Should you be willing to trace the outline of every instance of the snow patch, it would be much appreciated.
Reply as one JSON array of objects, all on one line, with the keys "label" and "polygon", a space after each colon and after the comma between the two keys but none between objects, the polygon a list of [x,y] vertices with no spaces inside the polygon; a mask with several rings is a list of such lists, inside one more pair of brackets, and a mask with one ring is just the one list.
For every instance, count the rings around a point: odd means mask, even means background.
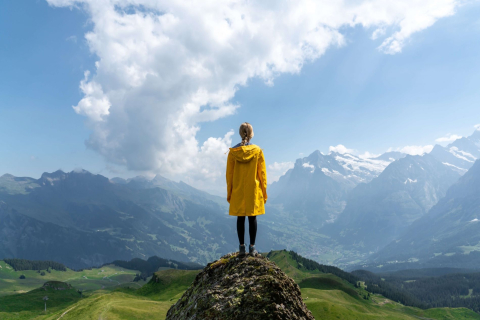
[{"label": "snow patch", "polygon": [[442,162],[442,164],[455,168],[463,172],[467,172],[469,170],[462,168],[461,168],[452,164],[446,162]]},{"label": "snow patch", "polygon": [[480,221],[480,220],[476,218],[470,221],[471,222],[476,222]]},{"label": "snow patch", "polygon": [[[476,157],[475,157],[469,153],[460,150],[456,147],[451,147],[448,151],[456,157],[465,161],[473,163],[476,159]],[[467,159],[467,157],[471,158],[471,159]],[[472,158],[474,160],[471,160]]]},{"label": "snow patch", "polygon": [[[336,170],[330,170],[327,168],[321,168],[321,171],[328,176],[338,175],[342,175],[341,173]],[[344,178],[346,178],[345,175]]]},{"label": "snow patch", "polygon": [[364,171],[366,170],[378,174],[382,172],[390,163],[390,162],[382,160],[366,159],[359,158],[349,154],[345,154],[341,156],[337,155],[335,158],[346,170],[353,171]]},{"label": "snow patch", "polygon": [[411,180],[413,179],[407,178],[407,180],[405,180],[404,184],[411,183],[417,183],[417,179]]}]

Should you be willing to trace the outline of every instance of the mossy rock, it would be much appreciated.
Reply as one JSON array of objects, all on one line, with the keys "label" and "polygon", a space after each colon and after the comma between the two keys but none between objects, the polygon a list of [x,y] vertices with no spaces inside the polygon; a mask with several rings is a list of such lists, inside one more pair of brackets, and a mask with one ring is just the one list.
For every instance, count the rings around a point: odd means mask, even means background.
[{"label": "mossy rock", "polygon": [[244,320],[269,319],[287,320],[296,319],[313,320],[314,318],[303,302],[299,286],[271,261],[264,257],[260,256],[255,257],[248,255],[241,257],[235,252],[222,257],[218,260],[209,264],[199,273],[190,287],[178,301],[170,309],[167,314],[166,320],[229,320],[240,319]]}]

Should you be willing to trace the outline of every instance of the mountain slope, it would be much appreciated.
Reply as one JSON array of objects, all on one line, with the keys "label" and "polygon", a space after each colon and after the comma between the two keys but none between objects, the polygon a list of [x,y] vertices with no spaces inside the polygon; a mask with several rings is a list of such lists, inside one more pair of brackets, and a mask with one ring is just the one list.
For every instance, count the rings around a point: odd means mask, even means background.
[{"label": "mountain slope", "polygon": [[476,130],[471,136],[458,139],[445,147],[437,145],[434,148],[430,153],[434,157],[445,165],[452,168],[461,174],[464,174],[473,164],[476,160],[480,158],[480,131]]},{"label": "mountain slope", "polygon": [[[0,258],[17,258],[51,260],[62,262],[71,267],[80,268],[103,264],[117,259],[128,260],[136,257],[145,258],[155,255],[180,261],[188,261],[204,263],[234,249],[237,243],[237,239],[234,220],[226,214],[226,206],[220,205],[214,196],[206,197],[203,192],[181,183],[170,182],[170,191],[157,186],[158,181],[140,184],[137,180],[124,183],[120,181],[114,182],[100,175],[94,175],[86,171],[75,171],[67,173],[58,171],[53,173],[44,173],[40,179],[18,178],[8,175],[0,176],[0,200],[3,204],[0,210]],[[267,236],[259,238],[258,246],[267,249],[276,249],[276,232],[265,226],[260,226]]]},{"label": "mountain slope", "polygon": [[297,160],[293,169],[290,170],[276,182],[272,183],[269,192],[270,205],[281,205],[282,209],[305,223],[320,226],[329,221],[334,221],[344,208],[348,192],[354,188],[358,183],[370,181],[386,168],[389,163],[403,155],[394,153],[375,159],[363,159],[347,153],[343,154],[333,152],[327,155],[315,151],[307,157]]},{"label": "mountain slope", "polygon": [[448,191],[445,197],[424,216],[413,224],[404,235],[381,251],[373,257],[374,261],[381,261],[398,260],[397,262],[413,261],[431,266],[470,268],[477,268],[480,262],[480,161],[477,160],[470,170],[455,183]]},{"label": "mountain slope", "polygon": [[344,245],[354,246],[359,250],[368,252],[378,250],[400,235],[414,221],[422,216],[445,195],[448,188],[459,178],[459,174],[445,166],[430,155],[422,156],[408,156],[392,163],[376,178],[369,183],[358,185],[349,195],[346,208],[332,226],[325,226],[325,231],[337,238]]}]

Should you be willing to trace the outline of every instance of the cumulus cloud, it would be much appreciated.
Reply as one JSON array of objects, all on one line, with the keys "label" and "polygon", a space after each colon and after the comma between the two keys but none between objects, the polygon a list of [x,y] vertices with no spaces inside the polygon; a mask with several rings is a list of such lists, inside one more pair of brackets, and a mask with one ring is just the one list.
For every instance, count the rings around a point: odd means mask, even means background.
[{"label": "cumulus cloud", "polygon": [[374,29],[374,38],[386,36],[378,49],[389,54],[399,53],[411,35],[432,25],[436,20],[453,14],[458,4],[457,0],[347,1],[253,1],[213,0],[209,1],[143,0],[47,0],[51,6],[82,8],[88,15],[93,27],[85,36],[89,49],[98,58],[91,76],[88,71],[79,86],[84,96],[73,109],[85,117],[92,132],[86,144],[113,164],[125,166],[129,170],[152,172],[183,177],[196,185],[217,180],[222,175],[231,134],[209,139],[202,143],[195,138],[201,123],[216,120],[233,114],[238,107],[230,101],[240,86],[246,85],[249,78],[257,77],[272,85],[276,76],[283,73],[298,73],[306,62],[317,59],[331,46],[340,46],[346,43],[341,31],[348,27],[360,26]]},{"label": "cumulus cloud", "polygon": [[450,133],[442,137],[438,138],[434,141],[439,142],[451,142],[456,140],[462,138],[462,136],[454,134],[450,134]]},{"label": "cumulus cloud", "polygon": [[365,159],[369,159],[378,157],[382,154],[374,154],[367,151],[365,152],[364,153],[359,155],[359,158]]},{"label": "cumulus cloud", "polygon": [[336,146],[330,146],[329,148],[329,152],[335,152],[341,154],[349,153],[350,154],[355,154],[356,152],[356,150],[347,148],[343,145],[340,144]]},{"label": "cumulus cloud", "polygon": [[406,154],[413,155],[423,155],[423,154],[431,152],[433,148],[433,145],[417,146],[413,145],[411,146],[406,146],[392,150],[394,149],[389,149],[389,151],[399,151]]},{"label": "cumulus cloud", "polygon": [[267,173],[268,181],[269,183],[277,181],[283,175],[290,169],[294,167],[294,163],[292,162],[274,162],[274,163],[267,166]]},{"label": "cumulus cloud", "polygon": [[313,173],[315,170],[315,169],[314,165],[311,165],[311,164],[307,162],[308,163],[303,163],[303,165],[301,165],[305,168],[308,168],[312,170],[309,172]]}]

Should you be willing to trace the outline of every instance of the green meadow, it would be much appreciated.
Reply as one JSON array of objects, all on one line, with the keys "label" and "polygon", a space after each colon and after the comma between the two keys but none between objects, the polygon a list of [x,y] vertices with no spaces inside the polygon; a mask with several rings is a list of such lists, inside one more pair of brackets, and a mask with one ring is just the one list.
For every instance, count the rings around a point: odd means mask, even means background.
[{"label": "green meadow", "polygon": [[[111,266],[77,272],[70,270],[64,272],[54,271],[50,274],[41,277],[36,271],[15,272],[0,262],[0,285],[2,296],[0,296],[0,319],[132,319],[164,319],[169,308],[177,301],[192,282],[199,271],[190,271],[171,269],[159,270],[150,281],[137,283],[131,282],[136,272]],[[480,319],[480,315],[468,309],[437,308],[424,310],[405,306],[379,295],[369,295],[362,285],[357,288],[350,283],[334,275],[321,273],[317,271],[308,271],[300,265],[285,251],[276,251],[268,257],[299,284],[304,301],[316,319],[439,319]],[[55,280],[69,283],[71,287],[64,290],[42,289],[44,282]],[[43,299],[46,294],[49,298],[45,314]],[[26,280],[18,279],[19,274],[25,274]],[[80,287],[84,290],[82,298],[78,292]],[[119,282],[112,285],[114,280]]]},{"label": "green meadow", "polygon": [[[12,267],[7,264],[2,260],[0,260],[0,296],[18,293],[24,293],[40,287],[47,281],[60,281],[69,283],[77,289],[84,291],[91,291],[103,289],[111,289],[119,286],[128,285],[137,288],[146,283],[145,281],[136,282],[132,282],[135,276],[138,271],[126,269],[112,265],[108,265],[100,268],[93,268],[89,270],[75,271],[67,268],[67,271],[50,270],[50,273],[43,269],[44,275],[34,270],[14,271]],[[25,275],[25,279],[19,279],[20,275]]]}]

